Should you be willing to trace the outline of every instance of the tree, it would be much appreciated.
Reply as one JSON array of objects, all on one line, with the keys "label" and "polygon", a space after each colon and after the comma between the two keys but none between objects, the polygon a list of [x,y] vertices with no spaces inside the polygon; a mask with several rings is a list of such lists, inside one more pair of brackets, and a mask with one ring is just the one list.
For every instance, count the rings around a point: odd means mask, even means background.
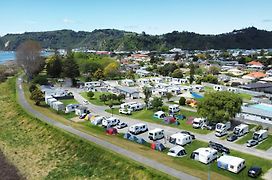
[{"label": "tree", "polygon": [[40,102],[44,100],[43,94],[38,88],[33,91],[32,92],[30,98],[32,100],[34,100],[35,104],[36,105],[40,105]]},{"label": "tree", "polygon": [[178,61],[180,57],[179,53],[176,53],[174,57],[174,61]]},{"label": "tree", "polygon": [[68,57],[64,60],[62,70],[63,68],[63,75],[64,77],[71,78],[73,80],[80,75],[79,68],[78,64],[76,62],[72,56],[73,55],[68,55]]},{"label": "tree", "polygon": [[190,75],[189,80],[190,84],[192,84],[194,80],[195,69],[195,65],[192,63],[191,62],[189,66],[190,70]]},{"label": "tree", "polygon": [[183,97],[180,97],[179,102],[180,107],[181,106],[185,105],[186,101],[187,100]]},{"label": "tree", "polygon": [[170,92],[167,92],[166,95],[167,100],[169,101],[173,96],[174,95]]},{"label": "tree", "polygon": [[159,73],[164,76],[169,76],[174,70],[178,69],[177,65],[173,63],[168,63],[158,69]]},{"label": "tree", "polygon": [[34,84],[31,84],[29,88],[29,92],[31,93],[35,90],[39,88]]},{"label": "tree", "polygon": [[203,100],[199,103],[197,111],[199,115],[206,118],[210,121],[216,122],[220,122],[229,121],[230,119],[235,117],[237,113],[241,111],[242,100],[240,96],[234,93],[229,92],[225,91],[220,91],[222,92],[212,92],[205,94]]},{"label": "tree", "polygon": [[199,77],[196,81],[197,84],[201,84],[201,82],[206,82],[214,84],[218,84],[218,78],[217,77],[212,75],[213,74],[208,74],[207,76]]},{"label": "tree", "polygon": [[208,71],[208,73],[213,74],[211,75],[215,75],[219,74],[220,70],[219,67],[215,66],[211,66]]},{"label": "tree", "polygon": [[113,62],[114,63],[111,63],[105,67],[104,72],[104,76],[110,79],[114,79],[115,78],[119,75],[120,75],[120,73],[117,63]]},{"label": "tree", "polygon": [[41,56],[40,54],[41,52],[41,47],[38,42],[33,41],[29,40],[24,42],[17,48],[16,55],[16,60],[19,66],[20,66],[23,68],[28,80],[30,80],[42,70],[44,66],[44,60]]},{"label": "tree", "polygon": [[100,101],[102,101],[105,105],[105,103],[108,99],[106,94],[103,94],[99,96]]},{"label": "tree", "polygon": [[104,78],[104,76],[103,72],[99,67],[98,71],[97,69],[93,75],[94,78],[98,80],[100,80]]},{"label": "tree", "polygon": [[157,97],[155,97],[151,102],[152,107],[156,110],[158,110],[162,108],[163,104],[163,102],[161,98]]},{"label": "tree", "polygon": [[128,70],[130,71],[127,71],[126,76],[126,78],[130,79],[135,80],[135,75],[133,71],[132,70]]},{"label": "tree", "polygon": [[183,72],[179,69],[174,70],[171,74],[171,77],[176,78],[183,78]]},{"label": "tree", "polygon": [[94,95],[95,94],[91,91],[88,91],[87,93],[87,97],[90,99],[92,99]]},{"label": "tree", "polygon": [[60,77],[62,70],[62,63],[60,57],[57,55],[55,55],[53,56],[49,58],[48,58],[46,66],[47,73],[50,77],[54,77],[55,78]]},{"label": "tree", "polygon": [[126,98],[125,94],[119,94],[117,98],[119,102],[123,102],[121,101],[124,100]]},{"label": "tree", "polygon": [[149,102],[149,100],[152,95],[152,92],[150,88],[145,86],[143,89],[144,96],[145,94],[144,101],[147,109]]}]

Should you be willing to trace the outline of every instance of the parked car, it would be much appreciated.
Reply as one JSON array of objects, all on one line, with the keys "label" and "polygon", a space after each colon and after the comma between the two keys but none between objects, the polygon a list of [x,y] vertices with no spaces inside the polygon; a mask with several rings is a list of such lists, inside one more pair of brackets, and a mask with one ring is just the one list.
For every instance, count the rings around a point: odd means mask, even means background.
[{"label": "parked car", "polygon": [[213,142],[214,141],[210,141],[209,143],[209,147],[210,147],[218,151],[219,152],[229,154],[230,152],[229,148],[226,147],[221,144]]},{"label": "parked car", "polygon": [[84,99],[83,104],[88,105],[89,103],[86,99],[85,101]]},{"label": "parked car", "polygon": [[195,135],[187,131],[181,131],[182,134],[187,134],[191,136],[193,140],[194,138],[195,140]]},{"label": "parked car", "polygon": [[247,147],[252,147],[258,144],[258,141],[252,139],[248,141],[247,142]]},{"label": "parked car", "polygon": [[130,109],[119,109],[119,113],[122,114],[131,115],[132,114],[132,110]]},{"label": "parked car", "polygon": [[116,127],[118,128],[116,129],[121,129],[127,127],[128,126],[127,123],[123,122],[119,122]]},{"label": "parked car", "polygon": [[208,130],[215,130],[216,123],[210,122],[209,122],[202,127],[205,128]]},{"label": "parked car", "polygon": [[248,176],[253,178],[257,178],[262,172],[262,168],[257,166],[252,166],[254,167],[250,167],[250,169],[248,171]]},{"label": "parked car", "polygon": [[234,134],[230,134],[229,136],[228,134],[227,141],[228,141],[232,142],[238,139],[238,136]]}]

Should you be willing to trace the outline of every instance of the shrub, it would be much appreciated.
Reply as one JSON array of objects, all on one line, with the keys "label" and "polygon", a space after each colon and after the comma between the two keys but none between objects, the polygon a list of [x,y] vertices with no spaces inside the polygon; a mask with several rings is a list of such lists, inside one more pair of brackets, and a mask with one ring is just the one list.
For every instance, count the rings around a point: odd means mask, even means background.
[{"label": "shrub", "polygon": [[48,83],[47,77],[45,76],[37,75],[39,76],[37,76],[33,79],[33,83],[36,84],[43,85],[47,85]]},{"label": "shrub", "polygon": [[179,101],[179,105],[181,105],[181,106],[185,105],[186,101],[187,100],[183,97],[180,97]]},{"label": "shrub", "polygon": [[32,92],[37,89],[37,86],[35,84],[31,84],[29,88],[29,92],[33,93]]}]

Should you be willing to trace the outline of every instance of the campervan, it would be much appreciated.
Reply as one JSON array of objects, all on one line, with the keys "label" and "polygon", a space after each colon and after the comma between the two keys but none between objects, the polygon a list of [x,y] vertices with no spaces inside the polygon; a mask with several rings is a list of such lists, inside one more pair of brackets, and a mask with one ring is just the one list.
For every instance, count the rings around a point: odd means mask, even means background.
[{"label": "campervan", "polygon": [[149,139],[154,141],[164,138],[164,130],[159,128],[156,128],[154,129],[150,131],[149,130],[148,137]]},{"label": "campervan", "polygon": [[147,125],[143,123],[140,123],[133,125],[129,127],[129,132],[133,134],[140,134],[144,132],[148,131]]},{"label": "campervan", "polygon": [[120,105],[121,109],[131,109],[129,110],[135,111],[142,110],[144,108],[144,104],[135,102],[127,102],[129,103],[124,103]]},{"label": "campervan", "polygon": [[241,124],[237,126],[236,126],[233,131],[233,133],[237,136],[242,136],[249,132],[249,126],[246,124]]},{"label": "campervan", "polygon": [[171,148],[170,148],[167,154],[167,155],[175,157],[181,157],[186,155],[186,152],[184,148],[180,146],[175,146]]},{"label": "campervan", "polygon": [[105,127],[112,127],[118,124],[120,121],[118,118],[110,117],[110,118],[102,120],[102,126]]},{"label": "campervan", "polygon": [[173,144],[180,145],[182,146],[192,142],[192,137],[190,135],[181,133],[177,133],[172,135],[171,135],[169,139],[169,142]]},{"label": "campervan", "polygon": [[77,107],[78,109],[79,105],[80,104],[68,104],[65,109],[65,113],[67,113],[74,112]]},{"label": "campervan", "polygon": [[200,148],[192,152],[191,157],[191,159],[193,159],[201,162],[205,164],[207,164],[211,162],[216,159],[217,159],[218,153],[218,151],[214,149],[210,148]]},{"label": "campervan", "polygon": [[229,171],[234,173],[238,173],[246,166],[245,161],[244,159],[237,157],[226,155],[225,155],[221,156],[221,157],[217,159],[217,165],[218,167]]},{"label": "campervan", "polygon": [[254,132],[253,136],[253,140],[260,142],[261,141],[267,138],[268,136],[268,131],[266,130],[261,130]]},{"label": "campervan", "polygon": [[49,98],[51,99],[48,99],[48,104],[51,108],[52,107],[54,102],[57,102],[57,99],[53,98]]},{"label": "campervan", "polygon": [[231,127],[231,123],[229,122],[225,122],[227,123],[217,123],[215,129],[216,133],[215,134],[217,137],[221,137],[227,134],[227,132]]},{"label": "campervan", "polygon": [[170,113],[176,113],[180,111],[180,109],[178,105],[170,105],[168,110],[169,110]]},{"label": "campervan", "polygon": [[207,120],[203,118],[195,118],[192,122],[193,129],[194,128],[200,128],[204,126],[206,123],[207,125]]},{"label": "campervan", "polygon": [[97,116],[90,122],[94,125],[97,125],[102,124],[102,121],[108,119],[106,117],[102,116]]},{"label": "campervan", "polygon": [[154,113],[153,117],[155,118],[162,119],[167,116],[166,115],[163,111],[156,111],[158,112]]}]

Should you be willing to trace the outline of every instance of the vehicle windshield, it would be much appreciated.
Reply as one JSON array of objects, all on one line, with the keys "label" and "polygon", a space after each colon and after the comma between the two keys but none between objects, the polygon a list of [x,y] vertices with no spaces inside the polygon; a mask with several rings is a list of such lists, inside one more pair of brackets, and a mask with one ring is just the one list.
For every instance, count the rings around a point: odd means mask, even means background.
[{"label": "vehicle windshield", "polygon": [[217,129],[221,129],[222,127],[222,125],[221,124],[217,124],[216,127]]},{"label": "vehicle windshield", "polygon": [[253,140],[258,140],[259,134],[255,133],[253,136]]},{"label": "vehicle windshield", "polygon": [[239,129],[234,129],[234,133],[233,131],[234,134],[239,134]]},{"label": "vehicle windshield", "polygon": [[200,122],[193,122],[193,124],[200,124]]}]

